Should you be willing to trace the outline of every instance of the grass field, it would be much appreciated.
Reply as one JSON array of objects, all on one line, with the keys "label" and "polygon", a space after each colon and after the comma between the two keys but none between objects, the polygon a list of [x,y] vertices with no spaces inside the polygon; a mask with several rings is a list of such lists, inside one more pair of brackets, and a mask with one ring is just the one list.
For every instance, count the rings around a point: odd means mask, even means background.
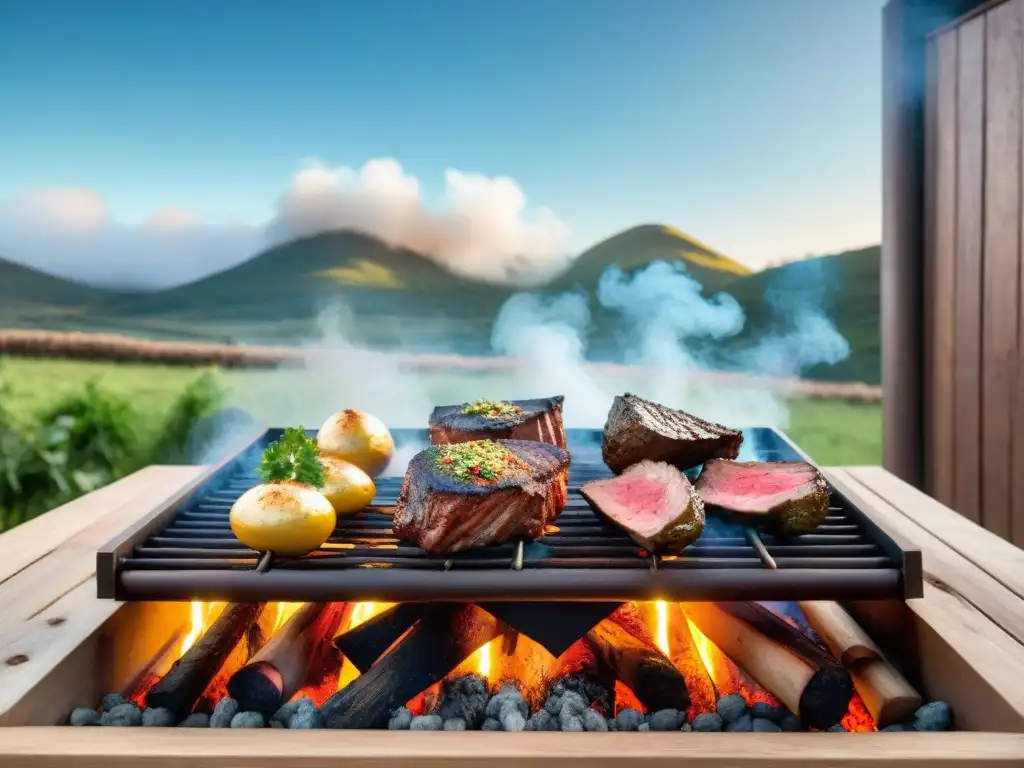
[{"label": "grass field", "polygon": [[[321,370],[304,372],[248,371],[225,371],[217,373],[229,395],[230,403],[248,411],[259,421],[277,426],[289,426],[304,418],[306,427],[320,426],[315,421],[333,410],[348,407],[366,408],[390,422],[397,420],[405,427],[423,419],[431,404],[461,401],[476,396],[513,397],[516,383],[501,375],[420,375],[414,380],[395,381],[386,370],[371,370],[339,360]],[[0,358],[0,374],[10,387],[8,409],[15,413],[28,414],[44,410],[63,398],[81,392],[87,381],[97,380],[104,389],[129,400],[139,416],[138,430],[154,432],[180,392],[201,374],[203,369],[146,365]],[[881,460],[881,407],[873,405],[860,405],[832,400],[791,400],[783,404],[788,407],[788,435],[821,465],[879,464]],[[708,416],[735,424],[746,416],[728,419],[719,400],[718,410]],[[578,396],[561,381],[554,385],[570,399]]]}]

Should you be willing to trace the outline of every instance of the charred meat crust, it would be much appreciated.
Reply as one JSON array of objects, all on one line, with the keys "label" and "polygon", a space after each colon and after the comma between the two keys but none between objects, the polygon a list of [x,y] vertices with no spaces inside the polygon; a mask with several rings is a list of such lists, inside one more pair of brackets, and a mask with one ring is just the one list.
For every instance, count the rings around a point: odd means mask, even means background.
[{"label": "charred meat crust", "polygon": [[523,466],[487,483],[465,482],[447,475],[436,466],[441,447],[435,446],[422,451],[411,460],[396,504],[392,529],[397,537],[414,542],[429,554],[445,554],[502,543],[516,537],[538,538],[566,505],[570,457],[568,452],[554,445],[525,440],[499,440],[500,444],[519,459]]},{"label": "charred meat crust", "polygon": [[615,472],[620,473],[641,460],[661,461],[672,465],[684,471],[696,467],[713,458],[733,459],[737,457],[743,440],[742,432],[702,419],[680,410],[669,408],[629,393],[615,397],[605,425],[602,443],[602,456],[607,466]]},{"label": "charred meat crust", "polygon": [[[695,486],[708,508],[723,512],[733,520],[746,524],[753,524],[767,531],[781,535],[798,535],[810,533],[825,522],[829,507],[829,491],[827,482],[817,468],[805,462],[737,462],[718,460],[711,460],[706,463],[696,481]],[[732,509],[725,505],[714,487],[719,464],[729,464],[734,468],[755,470],[761,472],[785,471],[790,472],[797,470],[806,472],[808,479],[794,490],[794,495],[766,506],[765,510],[754,513]]]},{"label": "charred meat crust", "polygon": [[507,401],[520,408],[520,412],[499,415],[494,417],[478,414],[466,414],[461,411],[467,403],[435,407],[429,418],[429,431],[431,443],[436,445],[457,443],[483,439],[508,439],[529,440],[551,444],[563,448],[567,447],[562,415],[564,396],[558,395],[549,398]]}]

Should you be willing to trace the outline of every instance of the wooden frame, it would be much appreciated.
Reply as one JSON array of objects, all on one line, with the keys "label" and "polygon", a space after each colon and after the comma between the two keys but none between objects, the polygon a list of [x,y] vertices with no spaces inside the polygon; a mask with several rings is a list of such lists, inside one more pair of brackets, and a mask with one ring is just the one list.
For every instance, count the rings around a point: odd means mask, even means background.
[{"label": "wooden frame", "polygon": [[[91,553],[94,543],[123,528],[131,514],[142,517],[154,497],[174,497],[208,475],[204,467],[160,467],[144,470],[146,483],[133,476],[106,497],[112,510],[60,542],[35,539],[33,551],[18,552],[27,565],[0,584],[0,617],[0,726],[0,763],[25,766],[146,765],[182,768],[244,764],[248,766],[397,765],[510,766],[581,762],[603,765],[652,766],[680,765],[773,767],[858,766],[873,762],[916,768],[1019,765],[1024,753],[1024,576],[1018,567],[1024,553],[955,514],[879,468],[824,469],[832,482],[888,534],[923,551],[926,586],[923,599],[850,605],[861,621],[881,642],[887,629],[912,646],[922,675],[926,694],[951,701],[962,727],[986,732],[878,734],[543,734],[345,732],[213,731],[47,727],[73,706],[90,706],[118,680],[132,680],[153,659],[172,659],[189,607],[178,603],[121,604],[96,599],[93,576],[76,584],[36,576],[52,574],[47,558],[80,558]],[[32,542],[15,531],[0,537],[0,564]],[[132,654],[114,653],[104,643],[131,634]],[[13,580],[35,587],[28,598],[3,590]],[[82,673],[105,664],[105,680]],[[94,494],[76,503],[102,509]],[[66,508],[43,517],[68,518]],[[159,623],[164,632],[146,631]],[[19,608],[10,615],[12,598]]]}]

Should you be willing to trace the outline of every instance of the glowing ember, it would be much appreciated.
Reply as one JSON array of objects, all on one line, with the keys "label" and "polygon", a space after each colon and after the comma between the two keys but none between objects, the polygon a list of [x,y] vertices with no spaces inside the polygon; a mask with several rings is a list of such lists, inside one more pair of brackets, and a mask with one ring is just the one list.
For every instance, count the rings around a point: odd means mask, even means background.
[{"label": "glowing ember", "polygon": [[656,609],[656,624],[655,641],[657,646],[667,657],[671,657],[671,653],[669,641],[668,626],[669,621],[668,616],[668,606],[666,602],[658,600],[655,605]]},{"label": "glowing ember", "polygon": [[192,648],[209,626],[221,612],[227,603],[221,602],[214,602],[192,601],[191,608],[190,628],[182,642],[178,657],[183,655]]}]

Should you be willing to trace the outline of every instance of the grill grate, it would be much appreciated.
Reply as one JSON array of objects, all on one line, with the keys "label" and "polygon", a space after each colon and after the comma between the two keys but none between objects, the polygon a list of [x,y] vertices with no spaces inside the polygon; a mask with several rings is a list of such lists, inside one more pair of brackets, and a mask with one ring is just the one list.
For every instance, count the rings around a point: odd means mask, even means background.
[{"label": "grill grate", "polygon": [[[265,573],[255,571],[260,555],[237,540],[229,529],[229,509],[238,496],[260,481],[253,470],[263,447],[282,433],[273,429],[211,476],[207,483],[178,504],[156,510],[145,523],[98,552],[99,597],[127,600],[316,600],[373,599],[390,602],[437,600],[630,600],[634,599],[721,600],[867,599],[917,597],[921,590],[920,552],[904,552],[836,491],[831,491],[831,509],[825,524],[812,534],[786,539],[755,533],[710,516],[704,534],[679,557],[653,557],[617,529],[600,520],[579,493],[580,484],[611,474],[600,458],[600,431],[568,430],[572,458],[568,504],[550,530],[535,542],[515,542],[449,556],[433,556],[392,536],[390,512],[398,496],[402,478],[379,478],[373,507],[358,515],[340,519],[331,539],[305,558],[277,558]],[[746,430],[742,460],[796,460],[803,456],[778,433],[767,429]],[[397,443],[426,442],[426,432],[397,430]]]}]

